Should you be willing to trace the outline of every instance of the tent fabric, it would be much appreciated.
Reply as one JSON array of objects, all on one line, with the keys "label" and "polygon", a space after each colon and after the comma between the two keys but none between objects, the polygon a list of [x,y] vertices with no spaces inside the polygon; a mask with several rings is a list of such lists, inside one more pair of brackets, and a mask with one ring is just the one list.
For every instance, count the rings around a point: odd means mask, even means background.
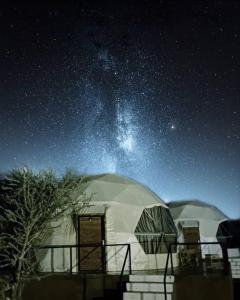
[{"label": "tent fabric", "polygon": [[106,206],[102,205],[93,205],[89,204],[88,206],[84,206],[81,210],[81,215],[104,215],[106,210]]},{"label": "tent fabric", "polygon": [[146,254],[157,253],[166,253],[168,248],[168,243],[171,242],[176,241],[176,237],[177,235],[175,226],[171,216],[170,215],[169,211],[165,208],[158,206],[151,208],[146,208],[143,212],[137,226],[135,230],[135,233]]},{"label": "tent fabric", "polygon": [[[160,204],[165,207],[167,207],[163,200],[158,197],[158,196],[145,186],[125,177],[114,175],[116,174],[102,174],[104,175],[95,176],[91,177],[91,176],[86,177],[82,184],[84,192],[86,196],[91,197],[91,202],[103,202],[105,203],[110,202],[114,202],[127,203],[133,205],[143,205]],[[73,197],[81,200],[82,194],[77,190],[73,193]]]},{"label": "tent fabric", "polygon": [[179,223],[182,228],[195,227],[199,227],[199,221],[195,220],[186,220],[182,221],[179,221]]},{"label": "tent fabric", "polygon": [[[104,214],[105,218],[105,244],[122,244],[131,243],[131,248],[132,270],[157,269],[164,267],[166,254],[162,254],[152,250],[150,254],[145,253],[135,233],[136,228],[142,215],[145,215],[145,209],[148,213],[148,222],[145,218],[145,226],[142,222],[142,231],[147,230],[151,230],[152,227],[163,235],[175,230],[173,221],[168,208],[161,198],[160,198],[145,186],[128,178],[112,174],[102,174],[104,175],[88,176],[82,181],[81,189],[76,189],[72,194],[72,198],[80,203],[83,198],[90,199],[87,207],[81,210],[78,215]],[[61,225],[52,235],[45,244],[51,245],[56,244],[76,244],[76,230],[73,230],[72,221],[69,219],[64,221]],[[126,248],[117,246],[115,247],[106,247],[106,253],[107,271],[121,271],[122,266],[125,256]],[[63,271],[67,269],[69,258],[68,249],[59,252],[59,256],[56,260],[55,268],[59,271]],[[41,266],[43,270],[47,270],[51,264],[48,260],[52,256],[47,252],[48,259],[42,260]],[[163,242],[167,239],[160,239]],[[69,228],[67,231],[66,226]]]},{"label": "tent fabric", "polygon": [[240,219],[238,220],[227,220],[220,223],[217,232],[217,238],[219,242],[223,243],[229,248],[240,248]]},{"label": "tent fabric", "polygon": [[224,214],[215,206],[211,205],[199,200],[191,200],[187,201],[185,200],[183,201],[178,201],[170,202],[169,205],[170,210],[173,217],[173,219],[195,219],[193,218],[211,220],[221,221],[224,219],[228,219],[228,217]]}]

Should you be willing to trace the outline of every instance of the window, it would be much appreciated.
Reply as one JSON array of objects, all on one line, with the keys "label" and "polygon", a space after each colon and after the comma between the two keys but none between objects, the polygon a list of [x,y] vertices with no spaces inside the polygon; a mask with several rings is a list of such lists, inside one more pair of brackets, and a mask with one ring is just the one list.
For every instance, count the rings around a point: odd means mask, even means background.
[{"label": "window", "polygon": [[154,206],[156,207],[148,208],[144,209],[135,230],[135,234],[145,253],[150,254],[167,253],[168,249],[168,245],[171,243],[176,242],[177,233],[176,228],[171,215],[168,209],[160,206]]}]

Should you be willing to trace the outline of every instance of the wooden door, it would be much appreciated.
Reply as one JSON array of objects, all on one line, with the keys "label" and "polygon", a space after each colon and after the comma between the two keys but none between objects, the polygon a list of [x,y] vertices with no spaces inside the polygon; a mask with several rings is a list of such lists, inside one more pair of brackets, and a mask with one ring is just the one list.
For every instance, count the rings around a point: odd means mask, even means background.
[{"label": "wooden door", "polygon": [[[184,227],[183,230],[184,242],[189,243],[196,243],[200,242],[200,236],[199,227]],[[193,249],[197,247],[196,245],[188,245],[187,249],[188,248],[192,248]]]},{"label": "wooden door", "polygon": [[[189,267],[194,268],[195,272],[200,271],[198,272],[202,272],[202,268],[203,266],[202,261],[201,246],[197,244],[192,244],[194,245],[186,245],[184,249],[185,257],[186,260],[184,265]],[[183,230],[184,242],[187,243],[199,243],[200,241],[200,236],[199,227],[184,227]]]},{"label": "wooden door", "polygon": [[99,271],[104,271],[104,248],[101,246],[104,239],[104,216],[78,216],[78,244],[83,245],[89,245],[85,246],[79,248],[78,255],[78,267],[79,271],[92,271],[90,270]]}]

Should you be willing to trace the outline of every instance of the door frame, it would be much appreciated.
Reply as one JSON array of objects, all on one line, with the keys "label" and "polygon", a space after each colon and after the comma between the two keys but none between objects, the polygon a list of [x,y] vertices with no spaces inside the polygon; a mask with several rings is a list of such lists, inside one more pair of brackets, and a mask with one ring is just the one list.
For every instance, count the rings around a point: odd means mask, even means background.
[{"label": "door frame", "polygon": [[[101,260],[101,264],[102,266],[101,271],[105,273],[106,268],[105,259],[105,246],[104,248],[105,240],[105,214],[86,214],[82,215],[78,215],[77,217],[76,236],[76,243],[77,245],[81,245],[80,240],[80,218],[82,217],[87,218],[100,217],[101,219]],[[81,272],[80,260],[79,259],[80,255],[80,251],[81,247],[78,247],[77,256],[78,272]],[[97,270],[82,270],[85,272],[95,272],[99,270]]]}]

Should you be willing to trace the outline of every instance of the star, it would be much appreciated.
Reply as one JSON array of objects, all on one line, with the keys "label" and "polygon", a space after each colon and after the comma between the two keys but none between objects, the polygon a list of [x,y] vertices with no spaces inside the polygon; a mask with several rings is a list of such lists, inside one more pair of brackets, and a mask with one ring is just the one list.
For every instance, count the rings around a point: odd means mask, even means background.
[{"label": "star", "polygon": [[[141,182],[167,200],[190,197],[213,202],[232,217],[238,217],[240,192],[234,187],[239,181],[239,143],[240,139],[239,104],[240,90],[238,85],[240,53],[238,49],[240,35],[239,26],[240,2],[233,5],[229,1],[215,0],[214,4],[186,6],[176,0],[169,4],[165,1],[135,1],[137,5],[130,5],[123,9],[123,4],[118,8],[112,5],[84,4],[90,1],[80,1],[77,10],[68,3],[55,8],[41,5],[39,10],[22,3],[11,15],[0,10],[1,23],[0,30],[4,40],[4,46],[0,51],[1,68],[0,111],[0,173],[15,167],[19,162],[37,170],[50,168],[61,174],[67,168],[75,168],[80,174],[115,172]],[[206,180],[210,182],[203,190]]]}]

